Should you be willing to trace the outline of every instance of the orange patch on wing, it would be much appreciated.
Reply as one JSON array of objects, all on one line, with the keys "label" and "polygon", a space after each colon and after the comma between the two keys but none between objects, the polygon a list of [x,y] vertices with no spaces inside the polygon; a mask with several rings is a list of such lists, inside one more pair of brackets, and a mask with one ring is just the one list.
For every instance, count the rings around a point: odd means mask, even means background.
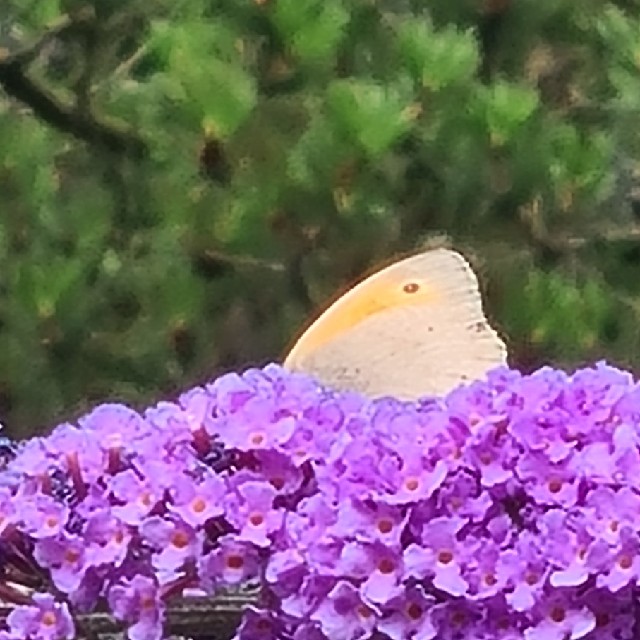
[{"label": "orange patch on wing", "polygon": [[413,280],[406,282],[383,278],[367,283],[356,292],[352,290],[339,299],[312,324],[294,347],[296,359],[303,357],[343,334],[370,317],[388,309],[434,302],[437,298],[437,292],[423,282],[415,280],[418,286],[405,290],[407,284],[415,285]]}]

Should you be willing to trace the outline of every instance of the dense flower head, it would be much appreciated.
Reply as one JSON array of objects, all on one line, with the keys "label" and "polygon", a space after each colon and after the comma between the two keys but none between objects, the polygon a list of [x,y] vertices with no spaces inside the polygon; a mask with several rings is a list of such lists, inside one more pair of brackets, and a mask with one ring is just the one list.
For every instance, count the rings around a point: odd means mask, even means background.
[{"label": "dense flower head", "polygon": [[193,592],[212,594],[250,582],[260,586],[256,605],[247,609],[236,638],[344,640],[457,639],[634,639],[640,579],[640,386],[629,374],[601,363],[570,375],[547,367],[527,376],[503,367],[445,397],[404,403],[388,397],[373,400],[324,388],[305,376],[288,373],[277,364],[228,375],[140,413],[119,404],[104,404],[73,424],[59,425],[49,436],[31,439],[5,460],[0,485],[0,551],[3,557],[2,598],[17,604],[0,637],[72,638],[74,613],[107,608],[129,628],[129,638],[162,638],[165,614],[174,598]]}]

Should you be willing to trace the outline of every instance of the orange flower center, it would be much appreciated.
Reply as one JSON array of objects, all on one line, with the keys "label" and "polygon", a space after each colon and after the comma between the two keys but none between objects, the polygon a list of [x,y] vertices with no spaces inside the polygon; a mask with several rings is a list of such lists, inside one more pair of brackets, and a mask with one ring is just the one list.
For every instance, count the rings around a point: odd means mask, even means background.
[{"label": "orange flower center", "polygon": [[52,627],[56,625],[57,619],[56,614],[52,611],[48,611],[43,614],[42,619],[42,624],[48,627]]},{"label": "orange flower center", "polygon": [[493,586],[497,583],[497,579],[495,575],[493,573],[489,573],[484,576],[484,581],[487,586]]},{"label": "orange flower center", "polygon": [[254,446],[260,446],[264,443],[265,439],[265,438],[264,434],[260,433],[255,433],[251,435],[250,439],[250,443]]},{"label": "orange flower center", "polygon": [[388,574],[392,573],[395,569],[395,565],[391,559],[387,558],[383,558],[378,564],[378,570],[383,574]]},{"label": "orange flower center", "polygon": [[409,478],[405,481],[404,485],[407,490],[412,492],[417,490],[419,488],[420,484],[417,478]]},{"label": "orange flower center", "polygon": [[421,607],[416,603],[410,603],[407,607],[406,612],[408,617],[413,620],[417,620],[422,617],[423,611]]},{"label": "orange flower center", "polygon": [[261,526],[264,522],[264,518],[262,514],[258,513],[255,513],[250,515],[249,520],[250,524],[256,527],[257,527]]},{"label": "orange flower center", "polygon": [[525,577],[525,581],[529,586],[533,586],[534,585],[538,582],[539,578],[539,577],[536,573],[532,572],[528,572]]},{"label": "orange flower center", "polygon": [[278,490],[280,490],[284,487],[285,483],[284,479],[281,477],[273,477],[275,478],[271,478],[270,482],[273,487]]},{"label": "orange flower center", "polygon": [[66,562],[72,564],[78,561],[80,554],[77,550],[71,549],[67,549],[64,555],[64,557]]},{"label": "orange flower center", "polygon": [[452,561],[454,557],[452,552],[449,550],[441,550],[438,555],[438,561],[442,564],[448,564]]},{"label": "orange flower center", "polygon": [[198,513],[203,513],[206,508],[207,503],[202,497],[198,497],[193,500],[191,505],[193,512]]},{"label": "orange flower center", "polygon": [[226,564],[228,568],[236,570],[241,569],[244,565],[244,560],[242,556],[235,554],[233,554],[226,557]]},{"label": "orange flower center", "polygon": [[393,528],[393,522],[388,519],[380,519],[377,524],[378,530],[383,534],[387,534],[391,532]]},{"label": "orange flower center", "polygon": [[618,559],[618,564],[621,569],[626,570],[630,569],[633,563],[633,558],[628,554],[621,554]]},{"label": "orange flower center", "polygon": [[563,484],[561,480],[557,478],[554,478],[550,480],[548,484],[548,488],[551,493],[555,494],[561,491]]},{"label": "orange flower center", "polygon": [[366,619],[370,617],[372,613],[370,609],[363,605],[359,605],[357,609],[357,612],[361,618]]},{"label": "orange flower center", "polygon": [[261,618],[263,619],[258,620],[256,624],[256,627],[259,632],[263,632],[265,633],[270,632],[271,628],[271,624],[267,619]]},{"label": "orange flower center", "polygon": [[457,611],[452,614],[450,619],[453,626],[462,626],[464,625],[466,621],[466,617],[464,613],[460,611]]},{"label": "orange flower center", "polygon": [[183,531],[176,531],[172,536],[171,540],[173,545],[174,546],[179,549],[185,548],[188,544],[189,539],[187,534]]}]

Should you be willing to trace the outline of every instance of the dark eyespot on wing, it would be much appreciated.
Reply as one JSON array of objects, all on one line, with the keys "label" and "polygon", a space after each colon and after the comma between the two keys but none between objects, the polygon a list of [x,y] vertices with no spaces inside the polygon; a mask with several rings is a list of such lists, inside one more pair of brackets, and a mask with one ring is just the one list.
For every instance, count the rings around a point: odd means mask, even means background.
[{"label": "dark eyespot on wing", "polygon": [[418,292],[420,288],[419,284],[415,282],[411,282],[406,284],[403,286],[403,291],[408,294],[412,294]]}]

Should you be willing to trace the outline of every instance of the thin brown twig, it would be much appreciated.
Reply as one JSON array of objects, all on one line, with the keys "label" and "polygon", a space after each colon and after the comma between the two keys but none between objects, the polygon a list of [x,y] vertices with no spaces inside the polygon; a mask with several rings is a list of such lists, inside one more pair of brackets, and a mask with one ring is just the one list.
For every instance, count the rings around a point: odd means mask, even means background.
[{"label": "thin brown twig", "polygon": [[31,43],[25,45],[12,52],[5,49],[0,49],[0,65],[7,66],[15,64],[22,66],[26,66],[36,59],[44,47],[71,28],[80,24],[91,22],[95,16],[93,8],[89,7],[84,7],[73,13],[66,14],[60,17],[49,25],[43,34]]},{"label": "thin brown twig", "polygon": [[91,10],[83,10],[62,17],[53,24],[35,41],[12,52],[4,50],[0,51],[0,85],[9,96],[29,107],[34,115],[58,130],[71,135],[85,142],[99,146],[111,152],[130,156],[139,159],[147,155],[148,148],[146,142],[126,125],[78,108],[76,104],[66,101],[55,95],[53,91],[28,75],[27,68],[29,63],[34,60],[45,45],[80,22],[91,20],[93,14]]},{"label": "thin brown twig", "polygon": [[204,254],[208,259],[217,261],[223,264],[226,264],[234,268],[254,268],[267,269],[276,272],[283,272],[287,269],[283,263],[266,260],[247,255],[233,254],[228,254],[217,250],[207,249]]},{"label": "thin brown twig", "polygon": [[145,56],[149,48],[148,43],[144,43],[130,56],[117,66],[111,75],[111,79],[115,79],[127,75],[135,65],[139,61]]}]

